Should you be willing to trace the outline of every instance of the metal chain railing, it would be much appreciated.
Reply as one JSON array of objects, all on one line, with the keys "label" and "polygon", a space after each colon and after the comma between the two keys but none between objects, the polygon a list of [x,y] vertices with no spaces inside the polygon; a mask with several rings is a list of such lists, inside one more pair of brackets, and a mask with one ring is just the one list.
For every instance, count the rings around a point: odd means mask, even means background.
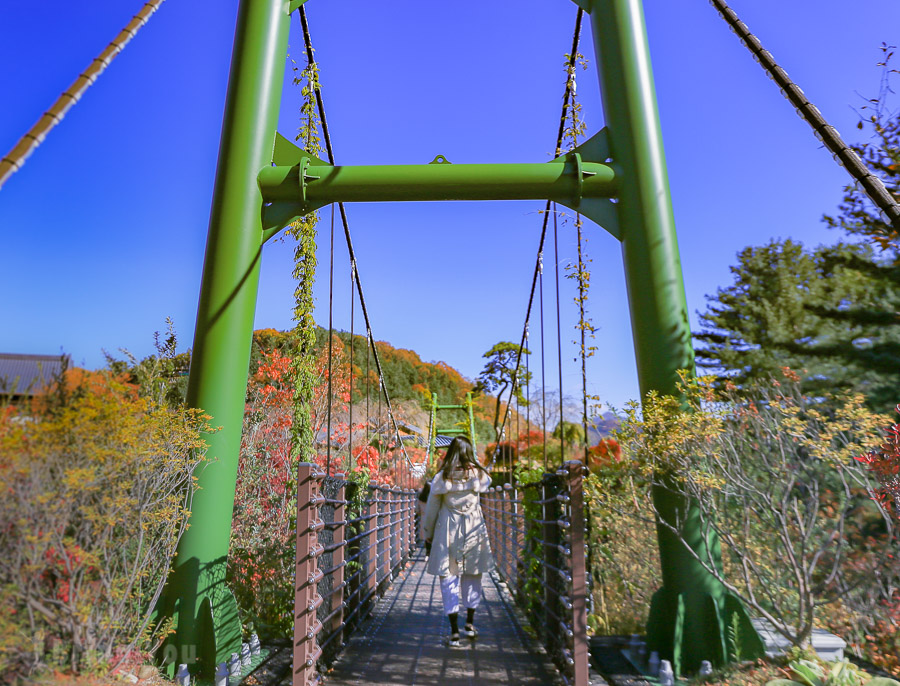
[{"label": "metal chain railing", "polygon": [[539,482],[498,486],[482,496],[482,507],[498,571],[516,602],[523,608],[566,682],[575,686],[589,686],[587,623],[588,583],[585,536],[585,515],[583,491],[584,468],[580,461],[570,461],[554,473],[545,474]]},{"label": "metal chain railing", "polygon": [[407,562],[415,544],[415,491],[379,485],[368,485],[365,498],[357,498],[357,484],[338,475],[329,478],[313,464],[301,463],[298,470],[298,492],[293,675],[292,686],[310,686],[319,683],[318,663],[333,661],[345,644],[346,639],[372,609],[376,594],[383,594]]}]

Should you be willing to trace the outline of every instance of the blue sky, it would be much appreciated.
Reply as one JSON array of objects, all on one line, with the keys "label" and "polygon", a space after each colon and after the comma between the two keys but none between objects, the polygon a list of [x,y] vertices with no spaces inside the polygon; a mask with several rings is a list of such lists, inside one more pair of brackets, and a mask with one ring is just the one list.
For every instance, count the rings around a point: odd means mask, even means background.
[{"label": "blue sky", "polygon": [[[152,351],[152,333],[173,317],[184,348],[191,343],[237,4],[236,0],[168,0],[0,193],[3,297],[0,352],[70,353],[78,365],[102,366],[102,351],[124,347],[141,356]],[[373,4],[350,0],[309,0],[307,7],[338,164],[425,163],[441,153],[454,162],[542,162],[552,152],[576,7],[568,0],[483,1],[459,4],[398,0]],[[814,245],[840,238],[821,224],[821,214],[834,211],[847,178],[707,3],[646,0],[645,9],[690,312],[705,309],[704,296],[731,282],[729,269],[741,247],[787,236]],[[519,340],[540,227],[539,202],[349,205],[348,212],[375,336],[475,376],[482,367],[481,354],[500,339]],[[878,90],[880,42],[899,42],[900,2],[873,0],[851,5],[837,0],[735,0],[732,6],[847,140],[856,141],[857,108]],[[52,5],[25,0],[7,0],[0,8],[0,145],[4,154],[142,6],[141,0],[106,0]],[[638,394],[619,245],[589,222],[587,251],[593,260],[589,311],[597,328],[597,354],[589,363],[590,391],[618,406]],[[264,254],[256,327],[291,327],[291,244],[270,242]],[[604,125],[588,25],[581,46],[591,66],[578,74],[578,92],[590,133]],[[570,282],[562,288],[564,391],[579,394],[580,380],[573,344],[576,311]],[[335,325],[349,329],[349,271],[344,249],[336,251]],[[286,82],[279,129],[290,137],[298,126],[299,91]],[[316,318],[327,324],[327,272],[319,270]],[[547,369],[556,369],[555,322],[547,309]],[[561,269],[575,257],[570,228],[560,234]],[[301,39],[296,18],[291,31],[292,52],[301,55]],[[548,251],[547,305],[553,299],[552,254]],[[320,265],[327,265],[327,236],[322,233]]]}]

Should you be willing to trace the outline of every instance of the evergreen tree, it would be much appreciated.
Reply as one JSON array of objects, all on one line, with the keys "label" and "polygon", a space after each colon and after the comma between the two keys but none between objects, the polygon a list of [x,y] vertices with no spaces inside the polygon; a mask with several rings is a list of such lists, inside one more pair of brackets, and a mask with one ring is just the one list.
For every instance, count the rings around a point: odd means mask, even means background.
[{"label": "evergreen tree", "polygon": [[[501,406],[505,391],[512,387],[520,405],[527,404],[528,400],[524,396],[522,391],[530,379],[530,374],[526,373],[524,365],[519,366],[517,375],[516,363],[519,355],[519,345],[506,341],[501,341],[496,344],[482,356],[487,360],[484,368],[477,378],[477,384],[473,390],[478,393],[493,393],[496,398],[493,424],[495,435],[495,440],[499,440],[499,428]],[[531,354],[528,349],[523,348],[520,354],[525,355]],[[507,396],[506,401],[511,401]]]},{"label": "evergreen tree", "polygon": [[708,310],[699,316],[703,329],[697,333],[697,364],[741,386],[749,380],[777,375],[782,367],[790,367],[803,375],[807,392],[844,389],[863,392],[872,408],[888,412],[897,402],[897,388],[900,383],[900,295],[900,271],[894,259],[876,256],[871,246],[841,243],[807,252],[799,242],[775,240],[762,247],[746,247],[738,256],[738,265],[731,268],[736,281],[708,298]]}]

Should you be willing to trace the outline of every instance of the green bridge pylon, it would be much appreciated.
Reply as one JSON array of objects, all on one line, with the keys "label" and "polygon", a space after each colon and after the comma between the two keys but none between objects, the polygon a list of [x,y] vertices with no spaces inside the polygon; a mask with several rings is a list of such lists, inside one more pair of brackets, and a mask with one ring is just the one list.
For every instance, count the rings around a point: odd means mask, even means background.
[{"label": "green bridge pylon", "polygon": [[[474,451],[477,455],[477,444],[474,420],[474,406],[471,392],[467,392],[464,404],[438,405],[437,393],[432,393],[431,399],[427,449],[426,456],[426,467],[429,472],[432,466],[437,464],[436,459],[436,442],[439,435],[449,436],[466,435],[472,443]],[[460,410],[466,413],[465,426],[456,425],[449,427],[438,427],[438,412],[443,411],[453,411]]]},{"label": "green bridge pylon", "polygon": [[[197,675],[212,677],[215,666],[241,647],[241,627],[236,604],[225,579],[262,245],[292,220],[328,203],[362,201],[552,199],[597,222],[622,243],[641,394],[654,390],[677,396],[678,369],[694,370],[693,351],[641,0],[575,0],[590,14],[607,126],[579,148],[551,162],[530,164],[451,164],[440,154],[431,164],[358,167],[328,165],[276,135],[290,14],[306,0],[240,0],[199,302],[187,398],[190,405],[205,410],[218,430],[205,436],[209,448],[197,469],[189,526],[180,543],[167,587],[157,607],[159,618],[172,618],[174,633],[161,653],[170,667],[185,661]],[[704,536],[694,504],[677,495],[677,479],[671,480],[676,492],[656,488],[653,501],[669,523],[687,521],[688,550],[665,526],[657,527],[664,585],[654,598],[647,630],[651,646],[673,661],[677,671],[692,670],[705,658],[721,664],[736,648],[727,643],[725,630],[736,618],[744,644],[738,648],[746,658],[762,653],[762,645],[739,602],[695,558],[720,566],[719,542]]]}]

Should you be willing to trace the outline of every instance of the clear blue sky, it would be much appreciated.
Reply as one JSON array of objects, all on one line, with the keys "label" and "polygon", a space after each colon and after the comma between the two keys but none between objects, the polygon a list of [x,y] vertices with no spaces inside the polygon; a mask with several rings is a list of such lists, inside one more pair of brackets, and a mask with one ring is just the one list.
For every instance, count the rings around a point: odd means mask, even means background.
[{"label": "clear blue sky", "polygon": [[[3,297],[0,352],[54,353],[62,349],[88,368],[102,365],[102,349],[148,354],[166,316],[174,318],[184,348],[191,343],[237,1],[169,0],[0,193]],[[563,55],[569,49],[576,8],[569,0],[444,2],[310,0],[307,9],[339,164],[426,163],[439,153],[454,162],[547,161],[553,146],[564,80]],[[731,282],[729,267],[742,247],[788,236],[814,245],[839,239],[819,219],[836,208],[846,178],[707,2],[646,0],[645,8],[689,306],[693,314],[706,306],[704,296]],[[472,378],[480,371],[483,352],[500,339],[519,340],[540,226],[539,203],[373,204],[347,206],[376,338],[416,351],[426,360],[443,360]],[[733,7],[847,140],[857,140],[855,109],[877,91],[879,44],[900,42],[900,3],[890,0],[851,3],[835,0],[734,0]],[[53,4],[6,0],[0,9],[0,147],[4,153],[142,6],[142,0],[102,0]],[[602,229],[587,224],[593,276],[589,307],[597,330],[598,355],[589,362],[591,391],[619,406],[638,394],[619,247]],[[291,327],[291,245],[276,242],[265,247],[256,327]],[[588,26],[581,45],[592,66],[578,75],[578,91],[590,133],[604,125]],[[578,394],[580,379],[575,362],[573,288],[563,285],[564,391]],[[349,328],[347,254],[339,250],[335,326]],[[279,128],[289,137],[297,128],[299,92],[287,83]],[[327,272],[319,270],[316,319],[327,325]],[[560,239],[563,266],[575,256],[569,230]],[[300,55],[301,39],[296,19],[291,30],[292,51]],[[548,369],[555,369],[556,347],[548,342]]]}]

